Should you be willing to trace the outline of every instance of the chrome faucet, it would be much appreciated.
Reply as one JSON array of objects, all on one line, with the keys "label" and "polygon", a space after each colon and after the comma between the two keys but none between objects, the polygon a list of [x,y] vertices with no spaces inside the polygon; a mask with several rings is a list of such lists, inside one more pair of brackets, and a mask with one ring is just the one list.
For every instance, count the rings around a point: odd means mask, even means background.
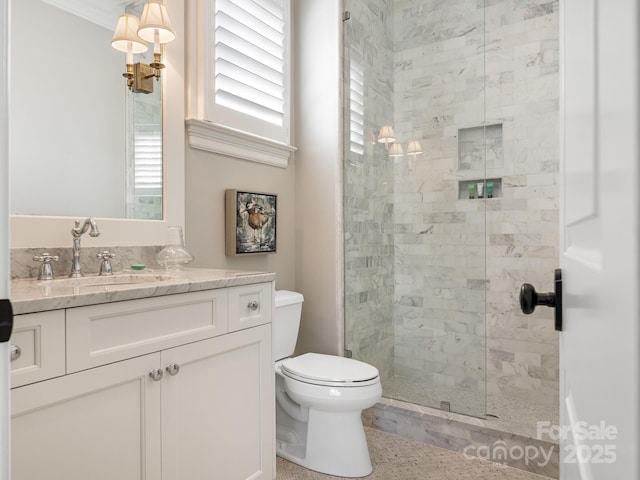
[{"label": "chrome faucet", "polygon": [[95,218],[91,217],[84,220],[81,226],[79,221],[75,221],[75,227],[70,230],[73,237],[73,252],[71,272],[69,276],[71,278],[76,278],[84,276],[81,270],[80,258],[81,244],[81,236],[91,227],[89,234],[92,237],[98,237],[100,234]]}]

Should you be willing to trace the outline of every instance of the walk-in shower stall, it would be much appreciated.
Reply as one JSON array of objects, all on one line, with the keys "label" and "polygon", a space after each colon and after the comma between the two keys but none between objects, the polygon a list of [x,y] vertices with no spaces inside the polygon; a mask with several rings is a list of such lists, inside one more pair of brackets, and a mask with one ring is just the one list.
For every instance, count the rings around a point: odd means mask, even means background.
[{"label": "walk-in shower stall", "polygon": [[535,419],[554,417],[558,401],[558,340],[550,311],[525,317],[519,310],[518,291],[524,280],[552,291],[553,272],[558,260],[558,173],[559,141],[558,122],[559,62],[558,0],[344,0],[344,148],[345,348],[353,357],[371,363],[380,370],[385,397],[483,418],[490,416],[520,419],[535,429]]}]

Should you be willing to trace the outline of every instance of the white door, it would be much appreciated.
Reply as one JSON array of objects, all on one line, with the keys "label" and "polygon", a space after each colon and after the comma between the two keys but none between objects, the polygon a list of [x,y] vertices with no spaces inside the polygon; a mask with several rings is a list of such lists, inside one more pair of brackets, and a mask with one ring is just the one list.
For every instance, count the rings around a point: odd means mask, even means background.
[{"label": "white door", "polygon": [[[8,61],[8,0],[0,0],[0,43],[0,299],[9,299],[9,239],[8,148],[8,95],[7,91],[8,75],[7,67]],[[9,365],[8,342],[0,343],[0,480],[9,480],[9,391]]]},{"label": "white door", "polygon": [[564,283],[564,327],[560,339],[560,402],[562,427],[560,461],[560,479],[640,479],[639,456],[639,384],[638,265],[639,235],[638,230],[639,150],[638,3],[634,0],[561,0],[562,97],[561,228],[560,258]]}]

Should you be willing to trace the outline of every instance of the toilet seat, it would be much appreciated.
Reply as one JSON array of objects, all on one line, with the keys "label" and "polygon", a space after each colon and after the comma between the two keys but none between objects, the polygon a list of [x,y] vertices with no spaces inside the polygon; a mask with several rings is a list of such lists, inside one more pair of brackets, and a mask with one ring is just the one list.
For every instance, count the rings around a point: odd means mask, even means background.
[{"label": "toilet seat", "polygon": [[300,356],[284,360],[281,364],[281,372],[288,377],[299,381],[312,384],[339,387],[354,387],[371,385],[379,382],[379,372],[375,367],[357,360],[331,355],[308,353]]}]

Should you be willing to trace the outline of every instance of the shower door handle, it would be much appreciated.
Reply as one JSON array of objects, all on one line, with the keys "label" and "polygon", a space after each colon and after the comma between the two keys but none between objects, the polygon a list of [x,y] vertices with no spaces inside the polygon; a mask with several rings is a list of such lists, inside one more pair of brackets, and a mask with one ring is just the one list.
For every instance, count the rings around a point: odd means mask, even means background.
[{"label": "shower door handle", "polygon": [[530,314],[534,312],[536,306],[542,305],[555,308],[555,330],[562,331],[562,274],[561,269],[555,269],[555,291],[548,293],[538,293],[532,285],[527,283],[521,285],[519,298],[521,310],[525,314]]}]

